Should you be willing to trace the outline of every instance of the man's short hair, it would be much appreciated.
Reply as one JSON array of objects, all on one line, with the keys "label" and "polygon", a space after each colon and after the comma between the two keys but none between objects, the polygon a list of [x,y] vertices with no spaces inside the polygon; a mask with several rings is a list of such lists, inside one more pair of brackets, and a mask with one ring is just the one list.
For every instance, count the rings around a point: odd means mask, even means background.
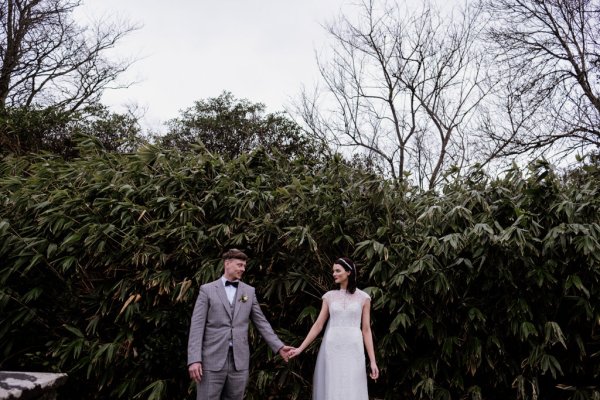
[{"label": "man's short hair", "polygon": [[222,258],[224,261],[230,259],[238,259],[244,261],[248,260],[248,256],[242,251],[238,249],[233,248],[231,249],[230,249],[224,253],[223,252]]}]

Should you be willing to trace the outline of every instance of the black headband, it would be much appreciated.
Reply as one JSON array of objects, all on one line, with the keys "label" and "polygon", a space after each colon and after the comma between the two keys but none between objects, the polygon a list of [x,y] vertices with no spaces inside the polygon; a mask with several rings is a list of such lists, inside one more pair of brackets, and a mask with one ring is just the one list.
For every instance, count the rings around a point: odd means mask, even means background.
[{"label": "black headband", "polygon": [[352,271],[355,269],[351,266],[351,265],[341,258],[337,260],[336,263],[339,264],[343,263],[346,267]]}]

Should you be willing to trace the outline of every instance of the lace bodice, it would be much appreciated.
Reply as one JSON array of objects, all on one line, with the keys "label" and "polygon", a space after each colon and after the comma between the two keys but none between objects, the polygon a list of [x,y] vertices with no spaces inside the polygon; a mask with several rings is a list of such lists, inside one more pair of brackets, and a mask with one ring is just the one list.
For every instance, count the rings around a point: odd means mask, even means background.
[{"label": "lace bodice", "polygon": [[347,327],[360,328],[362,313],[362,308],[365,302],[370,299],[369,295],[360,289],[356,289],[356,291],[352,294],[347,293],[345,290],[335,290],[329,291],[323,295],[323,299],[327,302],[329,309],[329,327]]}]

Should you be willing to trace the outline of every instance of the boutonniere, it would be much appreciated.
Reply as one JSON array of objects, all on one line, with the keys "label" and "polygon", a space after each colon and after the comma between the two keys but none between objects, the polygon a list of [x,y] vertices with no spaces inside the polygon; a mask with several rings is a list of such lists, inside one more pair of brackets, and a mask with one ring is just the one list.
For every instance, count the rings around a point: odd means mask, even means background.
[{"label": "boutonniere", "polygon": [[248,300],[248,296],[244,294],[240,297],[239,301],[243,302],[244,303]]}]

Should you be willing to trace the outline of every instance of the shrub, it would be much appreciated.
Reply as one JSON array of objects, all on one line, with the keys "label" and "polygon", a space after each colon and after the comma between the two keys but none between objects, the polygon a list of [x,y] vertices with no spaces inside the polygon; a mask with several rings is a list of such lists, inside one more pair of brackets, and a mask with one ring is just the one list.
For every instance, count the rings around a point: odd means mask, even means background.
[{"label": "shrub", "polygon": [[[135,398],[166,399],[195,398],[184,364],[189,320],[199,284],[218,278],[223,270],[218,258],[224,247],[243,247],[251,256],[244,280],[256,287],[265,312],[283,341],[298,345],[317,315],[322,293],[331,288],[330,265],[337,256],[350,255],[360,265],[360,286],[371,294],[373,328],[382,378],[370,388],[373,396],[389,398],[477,399],[599,397],[595,383],[600,378],[599,299],[599,207],[597,179],[578,179],[576,184],[559,180],[548,165],[538,162],[527,175],[513,169],[497,180],[477,172],[436,192],[423,193],[351,167],[337,158],[318,163],[307,159],[291,160],[259,150],[226,162],[202,149],[187,153],[147,146],[130,155],[103,152],[90,138],[79,145],[80,158],[69,161],[46,155],[23,158],[5,157],[0,165],[0,369],[65,371],[71,376],[62,393],[63,398]],[[310,347],[305,356],[286,365],[272,355],[255,331],[251,331],[252,358],[248,399],[308,399],[317,346]]]}]

